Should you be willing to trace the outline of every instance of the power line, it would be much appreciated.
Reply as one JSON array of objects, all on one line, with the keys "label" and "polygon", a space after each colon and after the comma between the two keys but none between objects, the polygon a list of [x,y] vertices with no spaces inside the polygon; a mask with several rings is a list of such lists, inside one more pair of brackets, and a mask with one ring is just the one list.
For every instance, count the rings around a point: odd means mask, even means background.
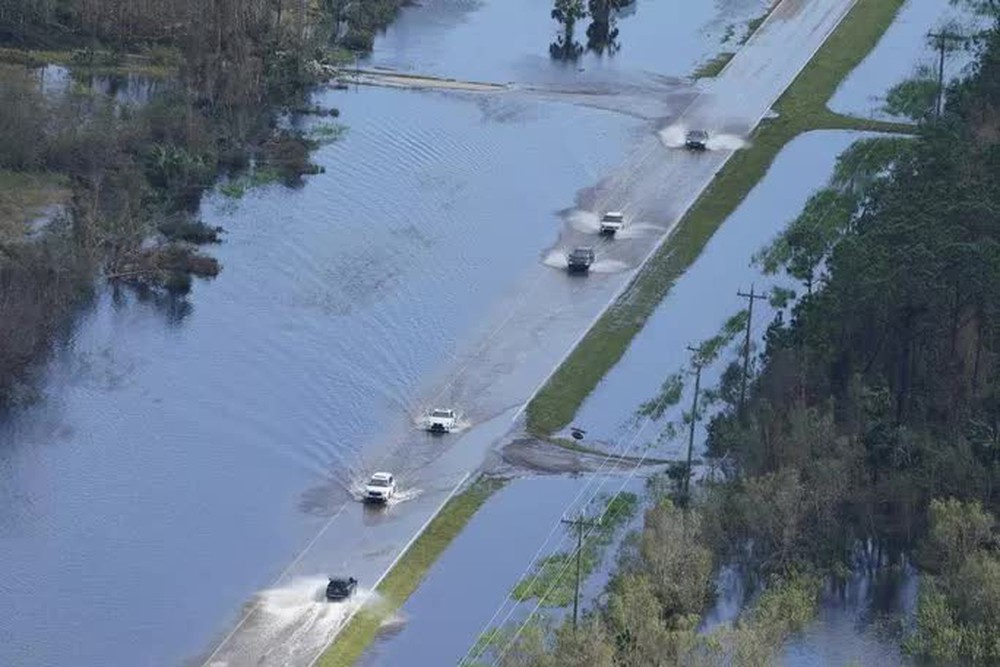
[{"label": "power line", "polygon": [[582,516],[574,520],[561,519],[561,523],[576,527],[577,533],[576,562],[576,577],[574,591],[573,614],[573,627],[575,632],[577,628],[578,619],[579,596],[581,580],[581,564],[583,540],[583,531],[585,527],[596,527],[600,525],[600,520],[595,521],[583,519]]},{"label": "power line", "polygon": [[753,308],[755,300],[767,298],[764,294],[759,294],[755,293],[755,286],[752,284],[750,292],[746,293],[740,291],[736,292],[738,296],[749,300],[748,313],[743,353],[743,366],[739,398],[738,409],[741,420],[744,418],[744,408],[746,388],[749,371],[750,342],[751,326],[753,315]]},{"label": "power line", "polygon": [[950,31],[943,30],[938,32],[929,32],[927,36],[936,42],[936,47],[939,51],[938,84],[938,91],[935,106],[935,117],[940,118],[943,111],[944,91],[944,67],[946,48],[949,43],[962,42],[966,40],[966,36]]},{"label": "power line", "polygon": [[697,407],[700,388],[700,384],[701,372],[705,361],[700,357],[700,349],[687,345],[687,349],[695,354],[692,362],[695,368],[695,385],[690,416],[690,423],[684,482],[683,485],[683,499],[686,506],[689,496],[689,484],[691,476],[695,428],[697,420]]}]

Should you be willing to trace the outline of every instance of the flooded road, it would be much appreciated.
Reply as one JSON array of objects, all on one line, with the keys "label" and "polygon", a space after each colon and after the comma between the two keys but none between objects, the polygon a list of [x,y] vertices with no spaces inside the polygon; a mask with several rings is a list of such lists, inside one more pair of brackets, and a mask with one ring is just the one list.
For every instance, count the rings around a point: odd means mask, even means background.
[{"label": "flooded road", "polygon": [[[316,155],[327,171],[296,192],[270,187],[239,202],[208,201],[203,216],[229,230],[218,254],[226,270],[215,282],[198,284],[189,302],[137,298],[127,293],[106,293],[50,364],[42,402],[5,422],[0,431],[0,531],[6,575],[0,585],[0,664],[181,664],[307,664],[344,618],[317,598],[326,572],[351,573],[370,589],[420,527],[505,435],[524,404],[728,157],[727,149],[694,156],[666,146],[658,133],[674,120],[651,126],[624,115],[545,101],[367,89],[325,94],[319,102],[340,107],[351,126],[346,138]],[[663,97],[659,117],[748,132],[849,8],[849,0],[786,0],[704,98]],[[362,510],[350,493],[374,468],[394,470],[411,500],[379,513]],[[596,245],[600,272],[579,280],[543,262],[580,242]],[[423,409],[454,405],[474,427],[442,439],[415,430]],[[609,207],[622,208],[637,225],[615,243],[598,241],[585,221]]]},{"label": "flooded road", "polygon": [[[695,345],[717,334],[727,319],[747,306],[737,294],[754,284],[758,291],[769,291],[772,286],[787,283],[787,278],[764,276],[752,263],[753,255],[775,238],[799,214],[810,195],[828,182],[838,155],[864,134],[838,131],[821,131],[808,133],[790,142],[779,154],[766,175],[718,230],[696,261],[676,283],[623,356],[582,405],[573,423],[588,431],[588,439],[607,443],[618,442],[633,429],[631,418],[638,406],[656,395],[664,379],[687,366],[690,356],[686,346]],[[776,312],[766,300],[755,304],[753,327],[754,343],[758,343]],[[702,372],[702,387],[714,387],[731,356],[726,354]],[[686,450],[686,437],[661,443],[654,454],[667,457],[680,457]],[[667,410],[662,421],[676,420],[690,405],[691,382],[686,382],[688,391],[677,407]],[[659,430],[651,426],[646,437],[635,443],[636,452],[643,451],[648,442],[654,441]]]},{"label": "flooded road", "polygon": [[[530,566],[539,559],[557,552],[570,552],[575,545],[572,535],[559,525],[560,519],[575,516],[582,511],[594,512],[598,503],[589,502],[603,493],[612,494],[623,491],[641,494],[644,479],[621,475],[594,477],[530,477],[513,480],[484,506],[429,571],[426,578],[385,630],[383,635],[362,658],[360,665],[456,665],[465,657],[480,633],[504,620],[521,620],[535,605],[535,600],[518,603],[507,597],[514,586],[531,572]],[[602,572],[589,578],[583,588],[583,599],[588,600],[605,584]],[[617,549],[615,544],[604,553],[604,564],[613,561]]]},{"label": "flooded road", "polygon": [[[0,583],[0,664],[49,665],[75,658],[86,664],[175,664],[202,651],[236,623],[246,600],[257,590],[274,588],[274,581],[347,501],[351,522],[329,529],[324,536],[359,555],[404,543],[463,475],[480,463],[482,449],[451,472],[439,463],[428,480],[415,473],[455,439],[416,437],[421,454],[392,464],[404,487],[419,490],[411,517],[402,505],[383,515],[362,513],[347,490],[373,467],[383,445],[412,435],[426,377],[448,368],[463,333],[475,328],[520,274],[538,264],[540,250],[553,242],[567,194],[592,182],[595,171],[609,170],[636,131],[634,121],[596,111],[535,105],[501,123],[473,104],[436,95],[370,90],[325,98],[354,120],[346,138],[316,155],[328,171],[297,192],[274,187],[235,204],[217,199],[205,205],[206,221],[227,227],[226,243],[216,249],[225,269],[217,281],[196,284],[189,311],[173,303],[137,302],[127,293],[105,295],[52,365],[43,402],[4,424],[0,451],[1,533],[6,575]],[[322,539],[314,544],[316,560],[303,559],[287,576],[317,576],[345,565],[342,552],[324,552]],[[368,548],[369,523],[396,538]],[[59,605],[46,593],[58,581]]]}]

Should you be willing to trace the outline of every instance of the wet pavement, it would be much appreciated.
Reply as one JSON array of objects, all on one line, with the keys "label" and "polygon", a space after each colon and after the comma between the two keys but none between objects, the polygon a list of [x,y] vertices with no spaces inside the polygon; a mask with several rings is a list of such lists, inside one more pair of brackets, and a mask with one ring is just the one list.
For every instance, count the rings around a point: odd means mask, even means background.
[{"label": "wet pavement", "polygon": [[[227,242],[217,250],[225,272],[211,284],[198,283],[190,303],[106,293],[50,365],[43,401],[2,425],[0,530],[7,576],[0,585],[0,663],[199,664],[225,638],[212,660],[216,664],[307,664],[344,618],[315,608],[315,590],[327,571],[351,572],[369,589],[427,519],[508,432],[524,405],[732,153],[727,148],[695,155],[667,146],[679,127],[696,123],[738,135],[751,129],[850,7],[850,0],[785,0],[708,92],[698,99],[665,97],[661,117],[671,119],[653,126],[588,108],[511,98],[501,100],[371,89],[328,93],[319,102],[339,106],[351,126],[346,138],[316,155],[327,171],[296,192],[270,187],[236,203],[208,202],[205,221],[228,227]],[[413,499],[380,513],[367,512],[353,500],[350,489],[375,467],[395,471]],[[414,428],[423,410],[439,405],[459,408],[471,429],[434,439]],[[599,261],[590,277],[571,277],[558,268],[560,254],[580,243],[595,244]],[[593,235],[592,217],[609,207],[625,210],[634,231],[611,243]],[[55,575],[60,604],[49,603]]]},{"label": "wet pavement", "polygon": [[[531,572],[533,563],[553,553],[570,551],[574,546],[574,539],[559,523],[562,518],[576,516],[594,498],[623,491],[642,492],[642,478],[623,476],[554,477],[514,479],[485,505],[430,570],[425,580],[396,616],[390,620],[381,637],[362,658],[361,665],[457,665],[482,632],[507,620],[521,619],[535,606],[535,600],[517,604],[507,596],[517,583]],[[585,583],[584,592],[592,594],[603,586],[604,577],[598,571]],[[605,550],[604,565],[613,561],[616,550],[614,545]]]}]

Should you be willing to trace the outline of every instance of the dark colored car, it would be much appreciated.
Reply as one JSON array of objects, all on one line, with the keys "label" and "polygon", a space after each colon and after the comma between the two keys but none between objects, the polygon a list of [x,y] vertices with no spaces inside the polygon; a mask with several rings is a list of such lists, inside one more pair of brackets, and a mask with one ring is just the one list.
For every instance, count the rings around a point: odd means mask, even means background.
[{"label": "dark colored car", "polygon": [[569,254],[567,259],[568,263],[568,270],[571,272],[587,272],[594,261],[595,255],[593,248],[587,247],[580,247],[575,249]]},{"label": "dark colored car", "polygon": [[693,150],[706,150],[709,137],[708,132],[703,130],[692,130],[687,133],[685,143],[686,147]]},{"label": "dark colored car", "polygon": [[328,601],[336,602],[345,600],[349,598],[355,593],[357,586],[357,580],[352,577],[330,577],[328,585],[326,589],[326,597]]}]

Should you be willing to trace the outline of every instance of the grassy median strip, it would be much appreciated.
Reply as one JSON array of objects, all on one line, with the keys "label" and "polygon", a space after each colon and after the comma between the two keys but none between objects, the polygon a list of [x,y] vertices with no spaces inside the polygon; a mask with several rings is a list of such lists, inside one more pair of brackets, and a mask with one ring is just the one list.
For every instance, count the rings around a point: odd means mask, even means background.
[{"label": "grassy median strip", "polygon": [[493,478],[480,478],[465,491],[449,500],[420,536],[408,549],[375,590],[380,598],[377,603],[361,610],[350,621],[316,663],[319,667],[347,667],[354,665],[375,638],[383,620],[399,609],[419,585],[431,566],[489,498],[504,485],[505,480]]},{"label": "grassy median strip", "polygon": [[603,315],[527,407],[528,430],[541,438],[568,425],[583,402],[604,376],[621,358],[631,342],[677,279],[697,258],[715,232],[763,177],[781,149],[796,136],[810,130],[841,129],[898,132],[912,132],[912,126],[860,119],[832,113],[825,105],[838,85],[866,56],[889,26],[905,0],[860,0],[775,105],[779,118],[763,122],[751,138],[752,146],[735,154],[688,212],[672,234],[634,279],[622,296]]}]

